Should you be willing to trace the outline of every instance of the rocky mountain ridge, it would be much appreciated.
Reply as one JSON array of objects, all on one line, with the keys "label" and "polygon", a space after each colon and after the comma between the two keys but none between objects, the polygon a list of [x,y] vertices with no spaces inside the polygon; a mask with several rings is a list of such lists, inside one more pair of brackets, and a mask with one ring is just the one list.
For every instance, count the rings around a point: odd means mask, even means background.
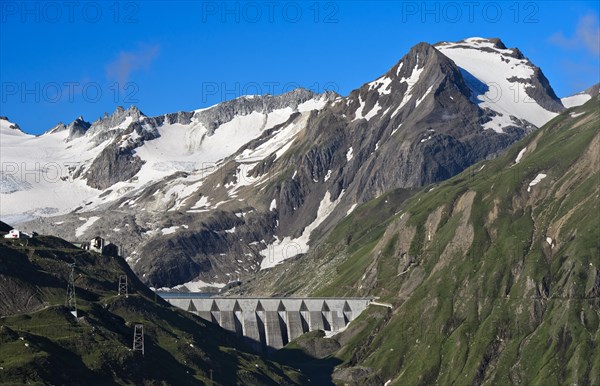
[{"label": "rocky mountain ridge", "polygon": [[[70,175],[75,182],[65,188],[80,195],[80,204],[67,206],[61,216],[37,219],[22,226],[87,238],[100,234],[123,245],[136,272],[148,283],[158,287],[187,283],[188,289],[210,284],[221,285],[238,276],[245,277],[299,255],[305,254],[325,233],[360,205],[392,189],[403,188],[408,196],[413,189],[452,177],[478,161],[494,157],[535,128],[535,122],[553,117],[561,106],[544,76],[517,49],[507,50],[499,40],[475,38],[461,42],[434,46],[421,42],[381,77],[342,97],[331,93],[320,95],[301,89],[279,96],[243,97],[202,110],[147,117],[136,108],[121,109],[93,123],[83,136],[70,140],[70,146],[81,146],[89,151]],[[454,55],[462,49],[475,54],[471,62],[492,61],[505,69],[492,80],[467,69],[472,63]],[[532,94],[528,103],[515,103],[511,98],[491,99],[493,82],[506,86],[515,83]],[[55,132],[57,147],[69,141]],[[4,198],[18,199],[25,191]]]}]

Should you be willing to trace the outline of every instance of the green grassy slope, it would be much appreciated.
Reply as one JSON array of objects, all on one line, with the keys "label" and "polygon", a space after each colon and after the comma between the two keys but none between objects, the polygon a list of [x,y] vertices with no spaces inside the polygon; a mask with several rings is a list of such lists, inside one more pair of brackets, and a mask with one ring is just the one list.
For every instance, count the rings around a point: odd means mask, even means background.
[{"label": "green grassy slope", "polygon": [[[333,356],[345,361],[336,372],[338,378],[347,381],[350,370],[359,369],[349,380],[360,384],[425,385],[437,384],[450,385],[600,385],[600,134],[600,104],[597,96],[583,106],[568,110],[508,150],[502,157],[480,163],[452,179],[426,189],[404,202],[396,199],[398,192],[392,192],[358,208],[332,231],[321,246],[291,264],[264,273],[250,285],[257,291],[273,293],[306,293],[324,296],[376,296],[394,305],[391,314],[368,312],[359,318],[360,331],[337,338],[345,343]],[[529,186],[541,173],[547,175],[536,184]],[[520,162],[515,164],[516,156],[525,148]]]},{"label": "green grassy slope", "polygon": [[[211,384],[211,373],[215,385],[253,384],[260,385],[301,384],[306,380],[294,370],[281,366],[250,353],[225,331],[192,315],[173,308],[158,298],[137,279],[124,260],[83,251],[60,239],[44,236],[27,240],[0,240],[0,354],[0,384],[107,385],[113,384],[150,385],[192,385]],[[79,319],[74,318],[64,306],[70,262],[76,262],[75,279]],[[133,330],[136,323],[144,324],[145,340],[145,355],[132,351]],[[130,293],[128,297],[117,295],[118,277],[124,274],[128,276]]]}]

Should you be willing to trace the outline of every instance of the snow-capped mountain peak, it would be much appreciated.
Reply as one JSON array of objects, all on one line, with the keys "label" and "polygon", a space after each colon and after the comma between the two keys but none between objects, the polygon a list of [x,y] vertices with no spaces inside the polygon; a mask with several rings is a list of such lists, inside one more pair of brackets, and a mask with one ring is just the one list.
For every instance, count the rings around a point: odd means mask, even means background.
[{"label": "snow-capped mountain peak", "polygon": [[60,133],[67,130],[68,134],[66,140],[68,141],[81,136],[85,134],[91,125],[90,123],[85,121],[81,115],[72,122],[67,125],[61,122],[60,122],[50,130],[46,131],[43,135],[46,135]]},{"label": "snow-capped mountain peak", "polygon": [[472,91],[474,100],[482,108],[494,111],[496,115],[485,127],[500,132],[506,128],[517,124],[514,118],[527,121],[534,125],[539,127],[555,116],[564,108],[547,81],[540,69],[535,66],[516,48],[508,49],[500,39],[471,38],[456,42],[442,42],[434,45],[439,51],[454,61],[461,70],[465,79]]},{"label": "snow-capped mountain peak", "polygon": [[[20,174],[12,172],[3,179],[2,215],[21,214],[32,217],[63,214],[60,218],[41,219],[35,226],[84,237],[100,234],[118,238],[131,252],[129,261],[146,280],[162,285],[175,285],[196,279],[218,283],[217,276],[265,268],[307,251],[328,228],[351,212],[358,205],[395,188],[412,189],[451,177],[476,162],[492,157],[556,114],[551,108],[564,109],[541,73],[517,49],[507,49],[499,39],[470,38],[458,43],[417,44],[383,75],[342,97],[333,93],[316,94],[300,88],[281,95],[244,96],[202,109],[146,117],[137,107],[119,108],[90,125],[81,118],[51,134],[38,137],[2,135],[2,160],[26,163],[27,171],[50,163],[62,166],[64,179],[19,183]],[[506,98],[493,100],[493,89],[503,93],[514,90],[530,97],[533,103]],[[184,263],[189,265],[183,270],[170,269]]]},{"label": "snow-capped mountain peak", "polygon": [[419,43],[410,49],[408,53],[384,75],[352,92],[346,101],[350,111],[344,113],[353,116],[355,121],[363,119],[369,121],[389,118],[406,117],[419,107],[429,109],[427,100],[432,100],[433,96],[439,93],[448,86],[452,85],[453,90],[466,96],[470,95],[469,90],[464,83],[456,66],[447,58],[428,43]]},{"label": "snow-capped mountain peak", "polygon": [[104,117],[100,118],[92,123],[89,129],[88,135],[93,135],[104,130],[113,129],[120,127],[126,127],[130,123],[134,121],[138,121],[146,116],[135,106],[125,109],[121,106],[118,106],[112,114],[105,113]]},{"label": "snow-capped mountain peak", "polygon": [[[91,125],[80,117],[68,125],[60,124],[43,135],[36,137],[17,131],[23,139],[8,140],[8,135],[15,136],[12,129],[19,127],[6,120],[2,120],[2,160],[18,161],[26,168],[38,168],[43,178],[43,165],[50,163],[58,165],[64,181],[59,179],[52,180],[52,190],[63,197],[70,191],[70,200],[59,201],[56,196],[43,194],[49,185],[39,178],[28,186],[28,191],[10,188],[12,195],[3,197],[3,215],[22,209],[8,204],[12,202],[30,202],[28,210],[37,215],[60,212],[74,208],[80,201],[93,199],[99,205],[121,196],[123,191],[135,190],[149,183],[158,181],[179,172],[191,173],[214,167],[265,132],[288,121],[292,115],[321,109],[337,95],[332,93],[316,94],[306,90],[300,89],[276,96],[269,95],[235,99],[206,109],[193,112],[181,112],[152,117],[145,116],[135,105],[127,109],[119,106],[111,115],[107,113]],[[270,149],[275,152],[292,140],[298,130],[282,131],[273,144],[262,146],[260,152],[251,152],[251,147],[237,158],[241,161],[251,156],[255,158],[262,153],[262,159],[272,153],[264,153]],[[120,187],[111,195],[103,195],[99,200],[96,196],[117,183]],[[77,165],[67,170],[62,161]],[[30,156],[23,156],[29,152],[25,149],[36,149]],[[49,210],[40,211],[41,208],[53,208]]]}]

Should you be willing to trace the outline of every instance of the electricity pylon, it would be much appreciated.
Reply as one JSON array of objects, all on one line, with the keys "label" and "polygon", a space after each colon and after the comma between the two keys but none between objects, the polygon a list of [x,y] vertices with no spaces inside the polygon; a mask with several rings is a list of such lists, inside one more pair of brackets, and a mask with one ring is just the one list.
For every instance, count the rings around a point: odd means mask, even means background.
[{"label": "electricity pylon", "polygon": [[65,305],[69,310],[72,315],[77,319],[77,313],[76,296],[75,292],[74,273],[75,263],[69,263],[70,271],[68,282],[66,298]]},{"label": "electricity pylon", "polygon": [[144,356],[144,341],[143,324],[135,324],[134,328],[133,347],[133,351],[140,351]]},{"label": "electricity pylon", "polygon": [[118,296],[124,295],[127,299],[128,297],[128,284],[127,275],[120,275],[119,278]]}]

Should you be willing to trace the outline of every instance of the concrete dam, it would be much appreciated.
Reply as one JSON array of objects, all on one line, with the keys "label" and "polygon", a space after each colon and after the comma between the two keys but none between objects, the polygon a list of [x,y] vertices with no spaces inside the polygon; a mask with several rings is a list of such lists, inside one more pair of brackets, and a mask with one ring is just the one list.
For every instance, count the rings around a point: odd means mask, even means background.
[{"label": "concrete dam", "polygon": [[163,293],[159,295],[174,306],[196,314],[210,322],[218,324],[223,328],[237,335],[258,351],[263,352],[281,348],[294,339],[307,332],[317,330],[322,330],[328,332],[336,332],[342,330],[368,307],[373,299],[367,298],[291,298],[287,297],[275,298],[257,298],[207,297],[203,294],[183,293]]}]

